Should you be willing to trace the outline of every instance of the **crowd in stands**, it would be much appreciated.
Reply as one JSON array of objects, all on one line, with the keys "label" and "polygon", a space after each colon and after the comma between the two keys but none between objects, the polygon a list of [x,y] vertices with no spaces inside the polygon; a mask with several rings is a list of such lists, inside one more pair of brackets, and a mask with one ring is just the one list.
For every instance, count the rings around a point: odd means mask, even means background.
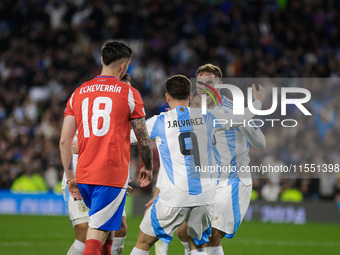
[{"label": "crowd in stands", "polygon": [[[53,189],[61,179],[63,172],[59,152],[59,138],[66,101],[77,86],[100,73],[100,47],[105,40],[112,39],[121,40],[128,44],[134,52],[129,72],[132,76],[132,84],[141,92],[148,117],[163,111],[167,106],[164,100],[164,81],[171,75],[180,73],[192,78],[200,65],[210,63],[220,66],[225,77],[264,77],[287,78],[298,77],[331,78],[335,81],[326,85],[321,82],[305,86],[311,91],[312,99],[307,105],[313,115],[307,116],[290,111],[299,121],[297,128],[285,129],[279,126],[272,128],[267,124],[262,128],[267,140],[266,150],[250,150],[251,165],[268,164],[340,164],[340,118],[340,1],[302,0],[265,0],[261,1],[195,0],[143,0],[139,1],[125,0],[110,1],[106,0],[21,0],[17,1],[1,0],[0,6],[0,188],[15,188],[14,182],[19,178],[39,175],[44,178],[46,185],[40,185],[39,190]],[[295,189],[301,193],[303,199],[334,198],[339,178],[335,172],[327,174],[310,174],[304,178],[280,176],[266,176],[262,178],[254,178],[254,190],[260,198],[271,201],[277,201],[282,191]],[[131,164],[133,174],[139,164],[136,149],[132,149]],[[132,176],[133,182],[138,177]]]}]

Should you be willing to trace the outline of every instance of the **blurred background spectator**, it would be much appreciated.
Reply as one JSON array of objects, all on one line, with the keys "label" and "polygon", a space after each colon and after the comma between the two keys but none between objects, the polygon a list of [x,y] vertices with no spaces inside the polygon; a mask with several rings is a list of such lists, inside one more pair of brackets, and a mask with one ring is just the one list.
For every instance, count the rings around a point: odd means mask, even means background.
[{"label": "blurred background spectator", "polygon": [[[107,39],[121,40],[129,44],[134,50],[133,60],[128,71],[133,77],[132,83],[142,94],[148,117],[165,109],[163,84],[168,76],[180,73],[193,78],[197,67],[206,63],[212,63],[221,67],[227,77],[340,77],[340,1],[302,0],[277,0],[249,1],[207,0],[187,1],[145,0],[141,1],[123,0],[112,1],[98,0],[56,0],[52,1],[42,0],[1,0],[0,7],[0,188],[10,188],[18,178],[37,174],[43,177],[49,190],[60,180],[62,169],[58,147],[60,130],[66,101],[77,86],[98,74],[100,70],[100,46]],[[309,106],[313,113],[313,118],[299,116],[299,126],[293,129],[272,128],[265,126],[263,130],[267,140],[267,148],[263,150],[251,150],[251,164],[258,165],[269,155],[273,161],[285,164],[324,163],[331,164],[340,163],[339,138],[340,85],[338,80],[331,86],[324,87],[321,83],[307,85],[313,96]],[[258,197],[273,183],[283,191],[291,187],[297,187],[306,199],[334,198],[336,189],[336,174],[323,179],[318,176],[306,179],[290,178],[288,182],[283,179],[261,179],[254,181],[254,189]],[[131,166],[134,182],[138,181],[134,175],[137,171],[138,161],[134,148],[132,152]],[[275,196],[269,200],[276,200],[280,196]]]}]

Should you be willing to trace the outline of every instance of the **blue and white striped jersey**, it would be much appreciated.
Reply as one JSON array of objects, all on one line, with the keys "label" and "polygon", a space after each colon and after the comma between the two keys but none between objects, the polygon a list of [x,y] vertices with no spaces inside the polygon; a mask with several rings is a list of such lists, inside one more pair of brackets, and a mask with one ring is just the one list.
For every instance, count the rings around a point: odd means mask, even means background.
[{"label": "blue and white striped jersey", "polygon": [[[155,116],[147,120],[147,128],[151,139],[155,139],[159,154],[160,162],[160,169],[162,177],[159,187],[160,191],[160,195],[159,199],[166,201],[170,206],[177,207],[183,207],[204,205],[214,203],[216,184],[217,170],[212,148],[213,146],[212,140],[214,131],[214,120],[219,119],[233,119],[235,122],[241,119],[251,119],[254,115],[247,109],[245,116],[237,117],[225,112],[223,108],[219,108],[208,110],[206,115],[202,115],[201,109],[194,109],[187,107],[179,106],[169,111]],[[137,142],[133,131],[131,134],[131,142]],[[222,126],[227,130],[230,128],[230,122]]]},{"label": "blue and white striped jersey", "polygon": [[[247,125],[228,130],[221,130],[215,133],[214,138],[214,152],[216,163],[221,166],[223,171],[223,166],[229,166],[233,167],[228,169],[236,170],[237,172],[230,174],[230,171],[222,172],[218,182],[224,185],[223,181],[235,179],[235,180],[239,178],[245,185],[249,185],[252,183],[250,171],[245,172],[246,169],[240,166],[247,167],[250,161],[249,152],[249,144],[248,140],[256,147],[265,147],[265,138],[261,130],[256,127],[249,127],[247,123],[245,124]],[[226,111],[232,113],[233,107],[232,101],[222,95],[222,105],[217,106],[224,109]]]}]

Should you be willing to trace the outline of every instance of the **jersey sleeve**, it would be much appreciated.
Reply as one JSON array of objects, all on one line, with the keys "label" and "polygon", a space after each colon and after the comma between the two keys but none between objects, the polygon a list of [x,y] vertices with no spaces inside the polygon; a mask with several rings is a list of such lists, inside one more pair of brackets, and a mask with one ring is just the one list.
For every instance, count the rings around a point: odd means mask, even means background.
[{"label": "jersey sleeve", "polygon": [[247,125],[243,126],[245,127],[241,126],[239,128],[244,137],[256,148],[262,149],[265,148],[266,144],[266,140],[265,137],[260,128],[256,127],[255,126],[252,120],[250,122],[252,126]]},{"label": "jersey sleeve", "polygon": [[73,101],[74,93],[76,92],[74,92],[69,99],[66,105],[66,108],[64,112],[64,117],[68,116],[69,115],[74,116],[73,107]]},{"label": "jersey sleeve", "polygon": [[144,103],[143,102],[140,94],[137,90],[133,88],[129,88],[128,101],[129,106],[130,110],[130,119],[135,119],[145,117]]}]

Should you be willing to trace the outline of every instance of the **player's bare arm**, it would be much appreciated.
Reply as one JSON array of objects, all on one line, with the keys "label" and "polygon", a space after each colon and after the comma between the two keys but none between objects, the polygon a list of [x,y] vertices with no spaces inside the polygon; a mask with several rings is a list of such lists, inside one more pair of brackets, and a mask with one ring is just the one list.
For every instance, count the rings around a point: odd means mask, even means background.
[{"label": "player's bare arm", "polygon": [[[262,132],[259,128],[254,128],[247,125],[243,126],[245,127],[241,126],[239,127],[242,133],[252,145],[256,148],[264,149],[266,145],[266,141],[264,136]],[[257,92],[256,87],[253,83],[252,86],[255,100],[258,100],[262,105],[265,99],[265,92],[264,88],[260,85],[259,84],[259,89]]]},{"label": "player's bare arm", "polygon": [[138,149],[145,167],[141,169],[140,173],[140,177],[141,181],[140,186],[143,187],[147,186],[151,182],[152,178],[153,158],[152,145],[151,140],[147,131],[146,123],[145,122],[145,118],[143,117],[144,118],[132,119],[131,122],[132,128],[136,136],[138,143]]},{"label": "player's bare arm", "polygon": [[79,190],[77,186],[74,170],[73,169],[69,167],[71,163],[72,153],[72,144],[73,138],[76,132],[77,128],[75,120],[73,116],[68,115],[64,119],[63,125],[61,133],[60,141],[59,145],[60,149],[61,158],[64,170],[68,181],[67,182],[69,191],[72,197],[76,199],[82,199]]}]

